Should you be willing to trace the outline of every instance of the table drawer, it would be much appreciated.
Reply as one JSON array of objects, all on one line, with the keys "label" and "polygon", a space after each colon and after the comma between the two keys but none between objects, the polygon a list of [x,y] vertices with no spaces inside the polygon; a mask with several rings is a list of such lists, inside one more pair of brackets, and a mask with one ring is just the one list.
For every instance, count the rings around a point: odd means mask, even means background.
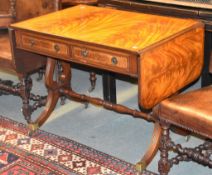
[{"label": "table drawer", "polygon": [[22,34],[21,37],[21,43],[22,47],[27,49],[34,50],[41,53],[42,54],[43,52],[46,53],[54,55],[56,55],[68,57],[69,53],[69,48],[67,44],[61,43],[57,41],[50,40],[45,38],[41,38],[36,36],[31,36],[26,34]]},{"label": "table drawer", "polygon": [[77,59],[77,61],[88,64],[92,64],[99,65],[99,68],[105,68],[114,70],[115,69],[121,69],[124,71],[125,71],[129,72],[129,57],[126,53],[126,55],[123,54],[104,52],[106,51],[99,51],[94,49],[78,47],[79,46],[73,46],[72,49],[72,53],[73,59]]},{"label": "table drawer", "polygon": [[57,58],[68,61],[86,65],[106,70],[120,73],[132,76],[133,77],[137,77],[137,54],[127,52],[122,50],[110,50],[107,48],[103,48],[96,46],[89,45],[88,43],[80,43],[76,41],[68,40],[63,41],[59,38],[57,38],[46,36],[41,36],[36,34],[32,34],[27,32],[17,31],[16,34],[16,43],[18,48],[30,51],[31,52],[35,52],[39,54]]}]

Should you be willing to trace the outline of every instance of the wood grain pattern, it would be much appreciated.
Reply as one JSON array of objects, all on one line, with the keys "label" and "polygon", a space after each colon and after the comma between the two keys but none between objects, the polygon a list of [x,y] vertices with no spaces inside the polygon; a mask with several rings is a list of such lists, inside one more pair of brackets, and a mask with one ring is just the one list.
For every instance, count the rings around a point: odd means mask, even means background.
[{"label": "wood grain pattern", "polygon": [[[117,10],[83,5],[80,5],[75,7],[18,23],[11,26],[16,29],[16,33],[29,33],[32,37],[38,36],[50,40],[54,40],[63,43],[67,43],[72,50],[70,52],[71,56],[65,59],[68,61],[79,63],[84,65],[128,75],[132,75],[139,78],[139,104],[145,108],[151,108],[156,104],[165,98],[177,92],[177,91],[196,79],[199,76],[203,62],[203,37],[204,39],[203,25],[201,22],[192,20],[158,16]],[[32,48],[32,49],[17,44],[20,48],[61,59],[61,54],[50,54],[44,50]],[[117,56],[119,62],[115,65],[109,65],[109,57]],[[86,49],[88,50],[87,60],[84,61],[80,52]],[[122,57],[125,53],[126,57]]]},{"label": "wood grain pattern", "polygon": [[144,52],[141,56],[139,67],[140,67],[139,84],[141,84],[139,93],[139,97],[140,105],[148,108],[152,108],[156,104],[161,101],[165,98],[175,93],[180,89],[184,87],[196,79],[200,75],[203,64],[203,58],[204,32],[203,28],[198,28],[191,31],[187,32],[181,36],[167,42],[162,43],[154,48],[149,49]]},{"label": "wood grain pattern", "polygon": [[69,49],[67,45],[63,43],[51,41],[52,40],[45,40],[42,38],[40,38],[32,36],[27,35],[23,35],[21,36],[21,40],[23,47],[24,47],[36,50],[42,50],[40,51],[48,52],[52,54],[58,54],[62,57],[67,57],[69,54]]},{"label": "wood grain pattern", "polygon": [[70,61],[101,69],[108,70],[119,73],[128,75],[133,77],[137,77],[137,54],[129,52],[118,51],[100,47],[92,46],[88,43],[81,43],[73,41],[69,41],[58,39],[60,38],[46,36],[32,33],[33,32],[20,31],[16,31],[16,44],[17,48],[21,48],[21,49],[37,53],[42,55],[46,55],[46,56],[59,58],[63,60]]},{"label": "wood grain pattern", "polygon": [[74,7],[40,17],[28,20],[23,22],[17,23],[12,25],[12,27],[21,28],[32,31],[39,31],[40,33],[63,37],[69,39],[73,39],[93,43],[109,46],[116,48],[120,48],[128,50],[140,52],[143,49],[149,46],[167,38],[191,27],[199,23],[193,20],[187,20],[175,18],[166,17],[136,13],[116,10],[112,9],[88,6],[84,5],[80,5]]},{"label": "wood grain pattern", "polygon": [[103,53],[95,50],[87,49],[75,46],[72,49],[73,59],[77,59],[82,62],[85,63],[97,64],[97,65],[101,66],[102,63],[105,66],[110,66],[111,68],[115,67],[123,69],[126,71],[128,71],[129,67],[129,58],[126,57],[126,56],[110,54],[108,53]]}]

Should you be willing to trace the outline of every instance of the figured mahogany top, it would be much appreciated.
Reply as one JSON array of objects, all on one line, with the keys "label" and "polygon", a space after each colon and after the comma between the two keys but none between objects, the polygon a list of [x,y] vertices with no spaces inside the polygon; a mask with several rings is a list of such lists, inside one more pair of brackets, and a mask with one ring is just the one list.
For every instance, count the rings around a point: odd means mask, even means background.
[{"label": "figured mahogany top", "polygon": [[131,51],[141,52],[144,49],[150,46],[166,39],[177,35],[182,32],[190,29],[198,25],[202,25],[200,22],[189,19],[182,19],[170,17],[165,17],[154,15],[123,11],[108,8],[96,7],[84,5],[79,5],[74,7],[42,16],[38,17],[11,25],[12,27],[36,32],[53,36],[63,37],[67,39],[72,39],[108,46],[115,48],[119,48]]}]

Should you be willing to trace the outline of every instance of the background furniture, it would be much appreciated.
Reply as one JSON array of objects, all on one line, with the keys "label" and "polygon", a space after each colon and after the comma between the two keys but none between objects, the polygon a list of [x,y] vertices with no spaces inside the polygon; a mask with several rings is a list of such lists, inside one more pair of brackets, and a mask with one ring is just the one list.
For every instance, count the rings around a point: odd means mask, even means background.
[{"label": "background furniture", "polygon": [[[21,97],[23,101],[23,108],[22,106],[23,113],[27,121],[30,122],[30,117],[33,110],[42,105],[46,102],[43,97],[37,96],[30,94],[30,91],[32,86],[32,82],[29,76],[32,73],[39,70],[41,68],[46,65],[46,57],[36,54],[30,53],[14,48],[16,52],[12,52],[10,44],[10,41],[8,33],[7,28],[10,23],[19,21],[23,20],[44,14],[57,10],[58,10],[60,1],[56,0],[38,0],[34,1],[24,0],[0,0],[0,29],[1,27],[0,34],[0,69],[3,71],[9,72],[17,75],[20,80],[20,84],[14,85],[11,81],[5,80],[0,80],[0,86],[1,94],[12,94],[17,95]],[[29,101],[31,99],[37,102],[32,106],[30,106]]]},{"label": "background furniture", "polygon": [[98,0],[61,0],[63,4],[61,5],[66,5],[66,4],[70,6],[72,6],[80,4],[95,5],[96,5]]},{"label": "background furniture", "polygon": [[0,28],[6,28],[9,24],[13,22],[15,17],[16,17],[16,12],[15,8],[16,0],[1,0],[0,3],[1,4],[0,9]]},{"label": "background furniture", "polygon": [[[212,57],[212,3],[211,1],[197,0],[199,1],[193,0],[170,0],[166,1],[160,0],[99,0],[98,3],[99,6],[114,8],[140,12],[177,17],[184,18],[189,18],[198,19],[205,23],[205,43],[204,60],[204,64],[202,73],[201,82],[202,86],[206,86],[212,83],[212,77],[209,73],[208,67],[209,63],[210,57]],[[112,76],[108,76],[105,82],[105,87],[109,86],[105,90],[105,94],[107,94],[108,98],[115,102],[116,100],[116,94],[115,75],[113,74]]]}]

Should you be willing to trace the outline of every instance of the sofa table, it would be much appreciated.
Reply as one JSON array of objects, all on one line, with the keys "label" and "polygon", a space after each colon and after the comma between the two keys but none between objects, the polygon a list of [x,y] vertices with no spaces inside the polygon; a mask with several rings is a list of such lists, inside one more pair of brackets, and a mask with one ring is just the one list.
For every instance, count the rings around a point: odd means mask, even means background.
[{"label": "sofa table", "polygon": [[[152,143],[142,159],[137,165],[137,169],[141,170],[145,168],[154,156],[158,147],[158,143],[161,133],[160,126],[153,115],[138,110],[134,110],[119,104],[115,104],[96,98],[77,93],[72,90],[70,85],[71,75],[71,64],[73,63],[94,69],[105,70],[128,76],[134,77],[138,79],[138,99],[140,108],[150,109],[162,100],[170,96],[198,78],[201,72],[203,61],[204,26],[201,22],[193,20],[159,16],[118,10],[107,8],[81,5],[11,25],[10,30],[13,51],[23,50],[43,55],[48,56],[46,69],[45,82],[48,91],[48,95],[46,105],[43,111],[37,119],[28,126],[34,131],[44,123],[53,111],[60,96],[64,95],[70,98],[85,102],[89,102],[120,113],[131,114],[132,116],[142,118],[154,122],[155,127],[152,139]],[[58,79],[54,80],[53,75],[56,70],[55,67],[59,60],[63,70],[59,72]]]}]

